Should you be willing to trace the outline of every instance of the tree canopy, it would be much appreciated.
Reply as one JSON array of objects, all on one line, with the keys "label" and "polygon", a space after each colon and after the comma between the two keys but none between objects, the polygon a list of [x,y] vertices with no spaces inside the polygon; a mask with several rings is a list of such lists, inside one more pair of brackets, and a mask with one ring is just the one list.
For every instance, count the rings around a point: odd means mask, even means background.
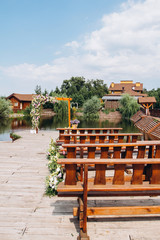
[{"label": "tree canopy", "polygon": [[[51,96],[58,96],[56,95],[70,97],[72,98],[72,102],[78,103],[78,107],[82,107],[86,100],[90,99],[94,96],[97,96],[98,98],[102,98],[104,95],[108,93],[108,88],[106,84],[104,84],[104,81],[99,79],[93,80],[85,80],[85,78],[83,77],[72,77],[68,80],[64,80],[60,88],[56,87],[54,91],[52,89],[50,93],[45,89],[45,91],[41,94],[45,95],[47,94]],[[41,92],[41,87],[37,85],[35,91],[38,95],[39,92]],[[49,105],[49,103],[45,106],[43,107],[48,107]]]},{"label": "tree canopy", "polygon": [[145,93],[146,92],[148,96],[154,96],[156,100],[156,103],[154,104],[154,108],[159,109],[160,109],[160,88],[157,88],[157,90],[153,89],[148,91],[145,89]]},{"label": "tree canopy", "polygon": [[6,98],[0,98],[0,118],[3,118],[8,117],[8,116],[11,112],[12,110],[10,101],[5,99]]},{"label": "tree canopy", "polygon": [[[106,84],[105,85],[103,80],[95,79],[97,80],[88,80],[86,81],[84,77],[72,77],[72,78],[68,80],[64,80],[59,91],[63,94],[65,93],[68,96],[66,97],[71,97],[73,102],[77,102],[79,107],[82,107],[85,101],[89,99],[94,96],[97,96],[98,98],[102,98],[104,95],[108,93],[108,88]],[[56,91],[58,91],[58,88],[56,88]]]},{"label": "tree canopy", "polygon": [[128,94],[123,94],[125,95],[121,98],[120,102],[120,106],[119,108],[122,115],[122,118],[129,119],[130,119],[130,117],[136,113],[140,108],[140,105],[138,104],[136,99]]},{"label": "tree canopy", "polygon": [[84,118],[87,119],[91,119],[93,120],[98,118],[99,116],[98,111],[100,110],[101,104],[99,98],[97,96],[93,96],[93,97],[85,102],[83,106]]}]

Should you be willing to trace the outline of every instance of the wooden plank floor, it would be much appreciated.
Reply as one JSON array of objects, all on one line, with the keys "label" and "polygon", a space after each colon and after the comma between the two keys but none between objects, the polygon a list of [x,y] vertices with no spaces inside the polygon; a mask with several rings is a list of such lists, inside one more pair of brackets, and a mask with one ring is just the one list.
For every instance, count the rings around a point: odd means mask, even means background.
[{"label": "wooden plank floor", "polygon": [[[54,131],[40,131],[38,135],[31,134],[29,131],[18,132],[23,137],[13,143],[9,142],[0,142],[0,240],[56,240],[65,239],[69,240],[76,239],[79,231],[78,222],[76,218],[73,218],[72,211],[72,207],[77,205],[76,198],[63,198],[53,197],[51,198],[44,196],[45,186],[45,179],[48,173],[46,155],[46,151],[49,145],[51,137],[56,138],[58,137],[58,132]],[[134,217],[130,216],[126,217],[115,217],[113,216],[97,218],[88,218],[88,234],[92,240],[113,240],[117,239],[130,240],[143,240],[160,239],[160,215],[158,216],[148,216]],[[126,198],[108,198],[108,206],[117,206],[120,200],[122,205],[126,203],[130,205],[134,204],[133,197],[126,201]],[[91,198],[88,202],[89,206],[102,206],[106,204],[104,198],[98,198],[95,200]],[[158,197],[147,199],[146,204],[160,204],[160,198]],[[138,203],[139,202],[143,203],[146,198],[136,198]]]}]

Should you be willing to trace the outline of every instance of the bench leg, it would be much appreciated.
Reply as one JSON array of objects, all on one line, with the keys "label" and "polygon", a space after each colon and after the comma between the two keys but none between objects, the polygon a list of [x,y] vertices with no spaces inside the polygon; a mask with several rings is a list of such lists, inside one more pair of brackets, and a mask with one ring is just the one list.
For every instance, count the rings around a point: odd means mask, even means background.
[{"label": "bench leg", "polygon": [[88,235],[87,234],[87,195],[88,179],[88,166],[89,165],[85,164],[84,171],[84,182],[83,197],[81,198],[79,198],[79,213],[80,229],[81,227],[79,238],[78,236],[77,240],[88,240],[90,239]]},{"label": "bench leg", "polygon": [[87,233],[84,233],[81,229],[79,236],[78,235],[77,240],[90,240],[89,235],[88,237]]}]

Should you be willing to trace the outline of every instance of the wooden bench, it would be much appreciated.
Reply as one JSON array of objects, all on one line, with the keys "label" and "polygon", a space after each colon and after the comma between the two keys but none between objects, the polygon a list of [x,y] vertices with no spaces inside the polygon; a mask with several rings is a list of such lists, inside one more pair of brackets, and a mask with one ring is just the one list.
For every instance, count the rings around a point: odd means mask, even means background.
[{"label": "wooden bench", "polygon": [[[109,160],[108,155],[110,144],[100,144],[103,149],[101,156],[98,160],[94,158],[93,150],[95,146],[92,147],[88,145],[89,153],[87,158],[75,158],[76,146],[70,147],[73,151],[69,151],[68,158],[58,160],[58,164],[65,164],[66,170],[65,181],[58,185],[58,196],[62,196],[66,197],[71,196],[78,196],[79,207],[73,209],[73,215],[79,217],[80,231],[80,235],[77,239],[86,240],[90,238],[87,235],[87,216],[106,215],[126,215],[155,214],[160,214],[160,206],[136,206],[128,207],[130,206],[122,207],[87,207],[87,200],[89,196],[132,196],[155,196],[160,195],[160,141],[142,141],[144,142],[130,143],[121,144],[123,143],[111,144],[114,149],[113,157]],[[77,164],[83,165],[84,171],[84,178],[83,182],[77,180],[76,173],[76,168]],[[95,172],[95,176],[90,179],[88,176],[88,165],[93,164],[96,166]],[[133,171],[129,176],[125,176],[125,169],[127,165],[132,165]],[[108,172],[108,166],[113,166],[114,170],[112,175],[106,177],[106,173]],[[125,149],[125,155],[120,153],[122,148]],[[135,147],[137,150],[136,154],[133,152]]]},{"label": "wooden bench", "polygon": [[74,128],[76,129],[72,128],[57,128],[57,129],[59,132],[59,140],[62,140],[63,138],[62,134],[67,134],[65,133],[69,134],[70,133],[75,134],[79,133],[83,134],[86,133],[90,134],[95,133],[117,133],[121,130],[123,129],[121,128]]},{"label": "wooden bench", "polygon": [[102,143],[125,142],[136,142],[138,139],[141,140],[143,135],[142,133],[91,133],[93,134],[86,133],[88,134],[82,133],[84,134],[79,133],[75,134],[72,133],[68,134],[61,134],[61,140],[57,140],[58,145],[64,144],[75,143]]}]

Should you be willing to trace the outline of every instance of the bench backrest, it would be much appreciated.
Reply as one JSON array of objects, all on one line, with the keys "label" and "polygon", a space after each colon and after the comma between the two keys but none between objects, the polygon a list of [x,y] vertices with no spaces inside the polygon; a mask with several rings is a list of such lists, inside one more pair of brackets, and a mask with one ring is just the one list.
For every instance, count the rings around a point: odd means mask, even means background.
[{"label": "bench backrest", "polygon": [[64,134],[68,133],[67,134],[71,133],[73,134],[77,134],[78,132],[82,134],[85,133],[89,134],[96,133],[117,133],[121,130],[123,129],[121,128],[74,128],[76,129],[72,128],[57,128],[58,131],[59,129],[59,140],[63,139],[63,136],[60,135]]},{"label": "bench backrest", "polygon": [[[119,190],[128,191],[131,189],[136,190],[130,185],[140,185],[144,184],[145,189],[146,176],[143,175],[144,167],[149,164],[151,171],[150,179],[146,179],[150,182],[148,183],[155,185],[160,184],[160,147],[156,152],[155,158],[145,159],[141,158],[133,159],[96,159],[59,159],[58,162],[60,164],[65,164],[71,167],[66,171],[65,185],[69,186],[69,185],[73,186],[74,185],[76,186],[78,182],[76,178],[73,180],[73,169],[75,165],[80,164],[84,166],[92,164],[95,164],[96,168],[95,171],[96,173],[93,180],[89,182],[89,191],[93,190],[102,191],[106,189],[101,185],[108,185],[108,191],[113,191],[115,187],[111,188],[113,184],[114,185],[123,185],[122,187],[118,186]],[[125,177],[125,167],[129,165],[133,167],[133,171],[130,176]],[[114,167],[112,171],[114,172],[112,177],[106,178],[106,172],[109,171],[109,166]],[[156,191],[156,185],[152,188]],[[158,188],[157,190],[160,190],[160,186],[157,186]],[[93,185],[97,185],[99,187],[95,188],[97,187]],[[76,191],[76,187],[75,189],[71,191]],[[159,155],[159,157],[156,156]],[[127,185],[124,184],[127,183]]]},{"label": "bench backrest", "polygon": [[[152,164],[152,161],[149,159],[160,158],[160,141],[144,141],[140,142],[133,143],[101,144],[63,144],[67,149],[67,159],[65,159],[66,163],[65,162],[66,176],[65,183],[68,185],[74,185],[77,181],[76,176],[77,164],[83,164],[88,163],[85,158],[80,159],[76,159],[76,150],[79,146],[83,147],[88,148],[88,155],[86,159],[92,159],[92,164],[96,164],[96,175],[95,184],[105,184],[105,176],[106,166],[111,164],[114,165],[114,184],[124,184],[124,172],[126,164],[129,164],[129,162],[134,165],[134,169],[133,173],[134,175],[132,183],[142,183],[142,178],[144,166],[147,162],[141,163],[143,164],[138,163],[137,159],[148,161],[147,164]],[[149,168],[148,171],[147,178],[152,178],[152,183],[156,183],[160,181],[160,165],[153,163],[152,170],[152,175]],[[100,159],[95,159],[95,152],[97,147],[101,149]],[[105,164],[100,161],[104,159],[108,160]],[[118,162],[114,162],[114,159],[119,159]],[[112,154],[110,154],[110,149],[112,149]],[[73,159],[73,162],[70,160]]]},{"label": "bench backrest", "polygon": [[107,133],[109,134],[101,133],[84,134],[76,133],[78,134],[74,134],[70,133],[72,134],[63,134],[61,135],[62,139],[56,142],[63,144],[63,143],[68,144],[73,143],[77,143],[77,142],[85,144],[86,143],[96,143],[94,142],[103,143],[112,143],[116,142],[120,143],[127,142],[135,142],[139,139],[140,141],[142,138],[143,134],[139,133]]},{"label": "bench backrest", "polygon": [[[95,154],[97,150],[99,150],[100,156],[100,158],[107,157],[105,158],[111,157],[110,152],[114,153],[113,154],[113,157],[119,158],[121,155],[121,158],[127,158],[133,155],[134,154],[138,153],[137,148],[151,149],[155,147],[155,145],[156,145],[160,144],[160,141],[137,141],[139,142],[127,143],[101,143],[103,144],[98,143],[92,144],[88,143],[84,144],[76,143],[78,144],[64,144],[61,146],[65,148],[66,150],[67,148],[67,157],[70,158],[74,158],[76,157],[76,153],[78,149],[85,149],[86,151],[85,155],[83,156],[81,156],[81,158],[86,157],[86,153],[88,158],[95,158]],[[149,153],[151,151],[150,149]]]}]

